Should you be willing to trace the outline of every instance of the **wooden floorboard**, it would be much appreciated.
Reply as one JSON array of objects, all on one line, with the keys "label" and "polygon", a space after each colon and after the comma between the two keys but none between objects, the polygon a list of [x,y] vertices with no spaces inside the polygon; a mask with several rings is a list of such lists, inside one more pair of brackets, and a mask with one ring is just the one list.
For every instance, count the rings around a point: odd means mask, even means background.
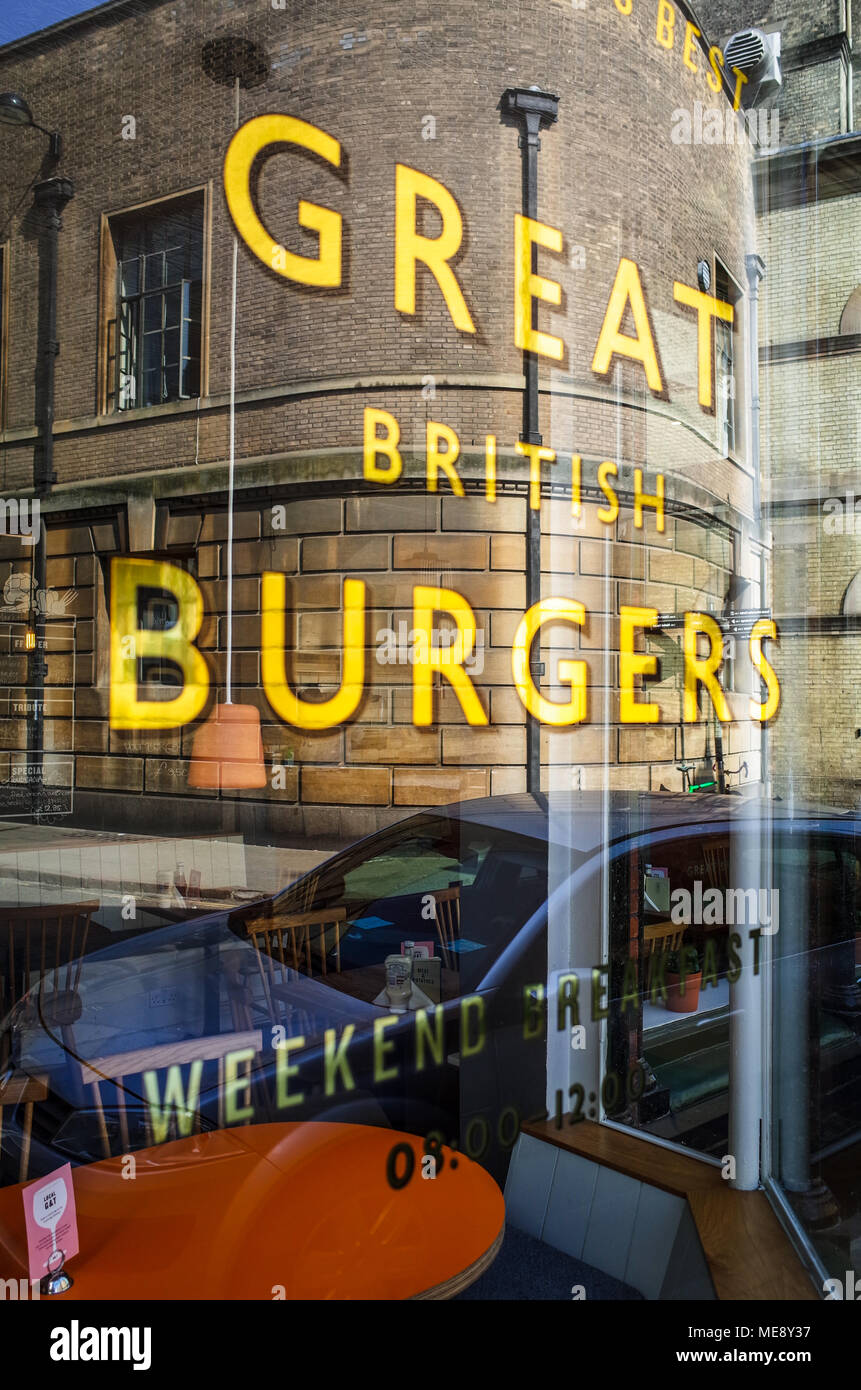
[{"label": "wooden floorboard", "polygon": [[588,1121],[557,1129],[554,1120],[524,1126],[522,1132],[688,1200],[717,1296],[720,1300],[818,1300],[814,1286],[763,1191],[741,1192],[732,1189],[716,1167],[663,1148],[641,1137]]}]

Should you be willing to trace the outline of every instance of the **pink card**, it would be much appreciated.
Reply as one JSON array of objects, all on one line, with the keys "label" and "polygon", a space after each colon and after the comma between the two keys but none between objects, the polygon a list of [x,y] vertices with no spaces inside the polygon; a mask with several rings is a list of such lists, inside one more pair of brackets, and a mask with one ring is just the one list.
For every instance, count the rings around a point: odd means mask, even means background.
[{"label": "pink card", "polygon": [[435,946],[434,941],[415,941],[408,943],[404,941],[400,945],[400,951],[402,955],[406,953],[406,946],[411,943],[412,949],[412,955],[414,959],[429,959],[433,957]]},{"label": "pink card", "polygon": [[26,1186],[22,1194],[24,1202],[30,1277],[31,1281],[39,1280],[62,1266],[57,1253],[62,1251],[64,1264],[79,1252],[79,1244],[71,1164],[67,1163],[49,1175]]}]

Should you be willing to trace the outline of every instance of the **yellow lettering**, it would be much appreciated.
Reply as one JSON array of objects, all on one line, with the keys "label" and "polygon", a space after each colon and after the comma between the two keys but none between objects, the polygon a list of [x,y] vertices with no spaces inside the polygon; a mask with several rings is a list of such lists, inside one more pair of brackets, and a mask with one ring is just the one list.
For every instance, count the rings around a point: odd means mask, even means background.
[{"label": "yellow lettering", "polygon": [[[236,1098],[239,1091],[249,1089],[251,1065],[256,1054],[252,1047],[228,1053],[225,1058],[224,1104],[227,1125],[238,1124],[244,1120],[253,1118],[254,1111],[251,1105],[240,1107],[236,1104]],[[240,1065],[246,1066],[245,1074],[241,1076],[238,1074]]]},{"label": "yellow lettering", "polygon": [[[638,268],[635,262],[623,257],[620,261],[593,359],[592,370],[602,376],[609,372],[613,356],[617,354],[639,362],[643,365],[649,387],[653,392],[662,392],[663,384]],[[634,338],[621,334],[621,325],[628,305],[630,305],[636,333]]]},{"label": "yellow lettering", "polygon": [[496,502],[496,478],[497,444],[495,435],[489,434],[485,440],[485,467],[486,489],[485,495],[488,502]]},{"label": "yellow lettering", "polygon": [[279,573],[264,570],[262,582],[261,661],[262,682],[267,699],[280,719],[298,728],[320,730],[333,727],[349,719],[357,709],[363,695],[365,664],[365,584],[362,580],[345,579],[343,588],[344,628],[342,683],[337,693],[325,702],[313,703],[302,700],[290,689],[286,672],[286,576]]},{"label": "yellow lettering", "polygon": [[559,977],[557,988],[557,1031],[563,1031],[566,1027],[566,1020],[570,1010],[570,1026],[579,1026],[579,1006],[578,1002],[579,980],[575,974],[565,974]]},{"label": "yellow lettering", "polygon": [[750,702],[750,715],[752,719],[762,722],[770,720],[777,711],[780,699],[780,689],[776,674],[762,652],[761,645],[762,639],[767,637],[777,641],[777,628],[773,619],[760,618],[753,625],[749,639],[749,648],[752,664],[765,683],[768,691],[768,697],[764,705],[752,698]]},{"label": "yellow lettering", "polygon": [[[451,683],[470,725],[487,725],[488,719],[469,676],[462,666],[472,653],[476,636],[475,616],[467,601],[453,590],[417,585],[413,592],[413,627],[416,638],[416,658],[413,664],[413,723],[420,727],[433,723],[433,673],[438,672]],[[435,613],[443,611],[454,617],[457,629],[454,642],[445,648],[433,645],[433,620]]]},{"label": "yellow lettering", "polygon": [[[400,440],[400,427],[396,418],[385,410],[366,407],[364,411],[364,476],[366,480],[381,483],[393,483],[401,476],[403,465],[402,457],[397,447]],[[379,468],[375,460],[380,453],[389,458],[389,468]],[[377,430],[381,425],[386,431],[385,437],[378,437]]]},{"label": "yellow lettering", "polygon": [[[459,455],[460,447],[457,435],[450,427],[438,422],[428,421],[426,427],[426,448],[427,452],[426,473],[427,491],[432,492],[438,491],[438,474],[441,469],[451,483],[452,490],[457,497],[465,497],[463,485],[454,466]],[[444,441],[447,449],[441,452],[439,446]]]},{"label": "yellow lettering", "polygon": [[611,524],[618,517],[619,507],[617,494],[607,480],[618,475],[618,466],[611,461],[604,461],[598,468],[598,483],[608,500],[609,507],[597,509],[597,517],[602,523]]},{"label": "yellow lettering", "polygon": [[233,135],[225,157],[223,175],[227,204],[238,234],[257,258],[275,272],[300,284],[327,287],[340,286],[342,276],[342,217],[334,211],[303,200],[298,203],[298,222],[301,227],[317,233],[319,238],[318,257],[301,256],[276,243],[261,221],[254,204],[251,188],[252,169],[259,155],[274,145],[293,144],[316,154],[334,167],[340,167],[341,149],[339,141],[324,131],[298,118],[280,114],[265,114],[249,120]]},{"label": "yellow lettering", "polygon": [[154,1071],[146,1071],[142,1076],[144,1091],[148,1105],[152,1136],[155,1144],[161,1144],[167,1139],[172,1118],[176,1117],[178,1133],[185,1138],[193,1133],[194,1119],[199,1103],[203,1062],[199,1059],[191,1062],[187,1097],[184,1090],[181,1067],[177,1064],[169,1066],[165,1080],[165,1093],[163,1106],[159,1095],[158,1073]]},{"label": "yellow lettering", "polygon": [[561,338],[541,332],[532,327],[533,300],[539,299],[555,306],[561,305],[562,290],[559,283],[532,272],[533,245],[537,245],[558,253],[562,252],[563,240],[561,231],[550,226],[518,214],[515,219],[515,345],[522,350],[545,356],[558,361],[564,357],[564,345]]},{"label": "yellow lettering", "polygon": [[620,606],[620,653],[619,676],[620,700],[620,720],[624,723],[651,723],[660,721],[660,709],[657,704],[637,701],[634,686],[634,676],[656,675],[657,670],[657,656],[647,653],[636,653],[635,648],[635,633],[638,628],[646,629],[654,626],[659,616],[655,608]]},{"label": "yellow lettering", "polygon": [[398,1071],[397,1066],[391,1067],[385,1067],[385,1061],[386,1055],[395,1049],[395,1042],[384,1038],[385,1029],[397,1025],[399,1021],[398,1015],[391,1015],[375,1019],[373,1029],[374,1083],[397,1079]]},{"label": "yellow lettering", "polygon": [[[730,722],[731,715],[724,693],[715,674],[722,661],[723,638],[718,624],[708,614],[689,612],[684,614],[684,658],[685,676],[683,716],[685,722],[696,722],[699,716],[698,701],[698,687],[700,683],[706,687],[720,722]],[[704,658],[698,657],[698,633],[704,633],[709,639],[709,652]]]},{"label": "yellow lettering", "polygon": [[723,85],[722,69],[724,61],[721,49],[716,45],[711,45],[709,52],[710,71],[707,77],[708,84],[714,92],[719,93]]},{"label": "yellow lettering", "polygon": [[693,39],[701,37],[701,32],[698,27],[689,21],[686,24],[685,39],[683,53],[683,62],[692,72],[697,73],[699,70],[695,62],[692,60],[695,46]]},{"label": "yellow lettering", "polygon": [[737,111],[741,103],[741,87],[748,82],[748,78],[742,71],[735,67],[731,70],[736,74],[736,83],[734,93],[733,110]]},{"label": "yellow lettering", "polygon": [[[485,1043],[486,1024],[484,999],[478,994],[465,997],[461,1000],[460,1039],[460,1054],[462,1059],[474,1056],[481,1052]],[[477,1034],[475,1042],[470,1042],[469,1037],[470,1022],[469,1017],[471,1011],[477,1011]]]},{"label": "yellow lettering", "polygon": [[304,1093],[288,1094],[289,1079],[298,1075],[301,1067],[289,1064],[288,1055],[289,1051],[303,1049],[305,1045],[304,1035],[293,1038],[285,1039],[275,1048],[276,1058],[276,1107],[282,1109],[301,1104],[304,1100]]},{"label": "yellow lettering", "polygon": [[591,1017],[593,1022],[609,1017],[609,1009],[603,1001],[608,990],[608,984],[603,981],[602,976],[609,976],[609,965],[604,965],[592,969],[592,1004]]},{"label": "yellow lettering", "polygon": [[713,401],[712,384],[713,370],[712,347],[712,320],[716,318],[732,324],[735,316],[733,306],[712,296],[679,282],[674,282],[674,297],[677,302],[696,310],[698,315],[698,401],[704,409],[711,409]]},{"label": "yellow lettering", "polygon": [[656,528],[659,533],[663,533],[665,528],[664,505],[664,478],[662,474],[656,474],[657,494],[647,494],[643,492],[643,469],[635,468],[634,475],[635,483],[634,506],[634,527],[641,530],[644,524],[643,517],[643,508],[647,506],[656,508]]},{"label": "yellow lettering", "polygon": [[542,1036],[544,1032],[544,1007],[545,989],[543,984],[524,985],[523,994],[524,1013],[523,1020],[523,1040],[529,1040]]},{"label": "yellow lettering", "polygon": [[340,1042],[336,1046],[337,1033],[335,1029],[327,1029],[324,1033],[324,1089],[326,1097],[335,1094],[337,1073],[340,1071],[345,1090],[355,1089],[355,1082],[346,1055],[346,1051],[355,1030],[355,1025],[349,1023],[345,1028]]},{"label": "yellow lettering", "polygon": [[582,722],[587,716],[587,667],[584,661],[560,660],[558,666],[559,683],[570,685],[572,693],[570,701],[564,704],[549,701],[540,695],[532,680],[529,669],[529,658],[533,640],[543,624],[554,619],[581,625],[585,622],[585,608],[581,603],[563,598],[548,597],[535,604],[528,610],[517,629],[512,649],[512,668],[514,683],[524,707],[535,718],[548,725],[561,726]]},{"label": "yellow lettering", "polygon": [[[453,322],[460,331],[472,333],[476,331],[459,284],[449,263],[461,246],[463,230],[461,213],[454,197],[444,185],[428,175],[404,165],[396,164],[395,252],[395,307],[400,312],[414,316],[416,309],[416,265],[420,261],[430,270],[440,289]],[[434,204],[442,221],[442,229],[438,238],[427,238],[417,231],[417,201],[420,197]]]},{"label": "yellow lettering", "polygon": [[431,1031],[427,1010],[420,1008],[415,1013],[416,1071],[423,1071],[425,1064],[425,1045],[426,1043],[434,1063],[439,1066],[443,1064],[444,1042],[444,1012],[442,1004],[433,1009],[435,1033]]},{"label": "yellow lettering", "polygon": [[[110,727],[114,729],[164,729],[182,726],[197,718],[206,703],[209,690],[209,675],[205,659],[193,644],[203,618],[203,599],[199,587],[189,573],[165,561],[113,558],[111,566],[111,641]],[[169,700],[139,700],[138,695],[140,662],[145,659],[173,662],[181,669],[184,684],[180,694]],[[168,590],[176,600],[178,612],[176,623],[166,630],[152,630],[139,627],[138,594],[144,588]]]},{"label": "yellow lettering", "polygon": [[516,451],[529,459],[530,477],[529,504],[531,510],[539,510],[541,502],[541,462],[553,463],[556,459],[556,452],[550,449],[533,443],[528,443],[518,440],[515,444]]},{"label": "yellow lettering", "polygon": [[656,36],[656,42],[670,51],[674,44],[675,10],[666,0],[660,0],[657,13]]}]

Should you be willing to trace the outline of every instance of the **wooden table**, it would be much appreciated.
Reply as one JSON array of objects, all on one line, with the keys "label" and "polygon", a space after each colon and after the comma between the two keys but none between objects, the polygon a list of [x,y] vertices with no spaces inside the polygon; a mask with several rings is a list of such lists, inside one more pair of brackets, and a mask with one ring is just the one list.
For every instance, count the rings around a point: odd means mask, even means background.
[{"label": "wooden table", "polygon": [[[436,1179],[421,1179],[423,1139],[388,1129],[318,1121],[241,1127],[208,1133],[135,1152],[136,1177],[123,1179],[121,1157],[73,1169],[81,1253],[69,1263],[74,1286],[55,1303],[96,1299],[286,1299],[339,1300],[449,1298],[476,1280],[494,1260],[503,1238],[504,1200],[499,1187],[484,1169],[459,1153],[453,1170],[450,1149]],[[0,1188],[0,1278],[26,1278],[26,1244],[21,1186]],[[397,1143],[410,1144],[417,1160],[411,1182],[397,1191],[389,1185],[385,1162]]]}]

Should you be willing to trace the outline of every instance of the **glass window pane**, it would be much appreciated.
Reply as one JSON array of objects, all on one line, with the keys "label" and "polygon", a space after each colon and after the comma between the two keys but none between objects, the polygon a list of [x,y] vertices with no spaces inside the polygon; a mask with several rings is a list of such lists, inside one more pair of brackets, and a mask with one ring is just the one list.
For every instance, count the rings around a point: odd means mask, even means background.
[{"label": "glass window pane", "polygon": [[166,283],[174,284],[182,280],[187,274],[189,255],[189,247],[184,241],[182,244],[170,247],[166,254]]},{"label": "glass window pane", "polygon": [[193,397],[199,394],[200,388],[200,364],[198,358],[183,358],[181,393],[183,397]]},{"label": "glass window pane", "polygon": [[163,300],[161,295],[147,295],[143,301],[144,309],[144,333],[159,332],[162,326]]},{"label": "glass window pane", "polygon": [[179,367],[177,363],[173,365],[166,365],[164,370],[163,395],[163,400],[176,400],[179,396]]},{"label": "glass window pane", "polygon": [[162,373],[160,368],[143,372],[143,398],[141,403],[144,407],[161,403],[162,399]]},{"label": "glass window pane", "polygon": [[120,295],[125,296],[136,295],[140,290],[140,258],[135,256],[121,262],[119,268]]},{"label": "glass window pane", "polygon": [[174,328],[178,326],[181,320],[182,304],[182,289],[172,289],[166,291],[163,297],[164,301],[164,320],[165,328]]},{"label": "glass window pane", "polygon": [[145,371],[149,371],[161,366],[162,362],[162,337],[160,333],[143,335],[143,366]]},{"label": "glass window pane", "polygon": [[180,357],[180,331],[178,327],[175,329],[165,330],[163,337],[163,362],[178,365]]},{"label": "glass window pane", "polygon": [[162,287],[165,282],[165,260],[163,252],[159,251],[146,255],[144,263],[144,289],[149,290]]}]

